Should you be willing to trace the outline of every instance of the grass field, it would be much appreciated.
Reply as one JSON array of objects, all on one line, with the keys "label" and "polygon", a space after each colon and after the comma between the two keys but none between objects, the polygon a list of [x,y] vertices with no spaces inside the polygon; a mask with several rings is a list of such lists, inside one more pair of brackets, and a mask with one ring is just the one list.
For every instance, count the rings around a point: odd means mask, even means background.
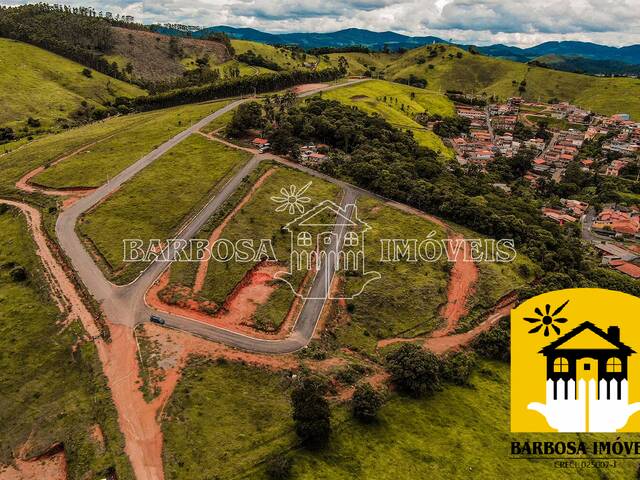
[{"label": "grass field", "polygon": [[[146,145],[146,148],[153,148],[171,135],[182,131],[193,121],[197,120],[221,107],[223,102],[215,102],[208,104],[199,104],[182,106],[164,110],[109,118],[103,121],[75,128],[53,135],[43,136],[19,148],[15,147],[7,154],[0,156],[0,193],[16,195],[15,183],[25,174],[40,166],[44,166],[89,144],[98,141],[101,155],[89,152],[68,159],[47,170],[35,178],[36,182],[60,187],[78,185],[84,186],[105,181],[126,166],[139,158],[131,155],[128,150]],[[138,138],[130,134],[130,130],[144,129],[143,123],[165,120],[167,125],[155,123],[156,128],[151,128],[152,132],[147,132],[155,142],[149,142],[144,138]],[[115,150],[121,142],[121,138],[127,147]],[[91,161],[91,168],[87,165],[84,161]]]},{"label": "grass field", "polygon": [[[381,239],[425,239],[433,230],[435,239],[447,238],[444,230],[432,222],[385,205],[380,201],[368,198],[358,200],[358,217],[370,226],[371,230],[365,234],[365,262],[367,271],[378,271],[382,278],[369,283],[360,294],[347,301],[351,317],[349,322],[337,328],[336,334],[340,343],[372,354],[378,340],[398,336],[412,337],[436,328],[440,325],[439,309],[446,301],[449,265],[443,260],[431,263],[422,261],[410,262],[403,260],[396,262],[381,262]],[[363,277],[346,276],[344,290],[350,298],[362,289]]]},{"label": "grass field", "polygon": [[43,129],[62,126],[57,119],[69,120],[71,114],[80,107],[82,101],[86,101],[89,105],[98,106],[119,96],[133,97],[146,93],[138,87],[115,79],[94,71],[89,79],[82,74],[84,67],[77,63],[37,47],[13,40],[0,38],[0,90],[3,100],[3,107],[0,113],[0,127],[10,126],[17,132],[26,127],[26,121],[29,116],[39,119]]},{"label": "grass field", "polygon": [[169,239],[188,215],[204,203],[224,179],[248,159],[249,155],[244,152],[229,148],[198,135],[192,135],[122,186],[117,192],[84,217],[78,227],[81,233],[89,239],[104,259],[114,280],[119,281],[131,280],[137,272],[133,264],[123,264],[123,240],[127,238],[139,238],[147,242],[151,239]]},{"label": "grass field", "polygon": [[529,114],[525,116],[527,120],[534,124],[545,123],[549,128],[553,129],[564,130],[573,129],[583,131],[587,129],[587,126],[582,124],[569,123],[566,119],[560,119],[543,115],[533,115]]},{"label": "grass field", "polygon": [[138,122],[134,122],[131,127],[104,141],[49,168],[34,178],[32,182],[51,188],[90,187],[98,187],[127,167],[175,135],[187,128],[193,123],[227,105],[229,100],[203,104],[197,104],[178,107],[141,115]]},{"label": "grass field", "polygon": [[[63,331],[56,322],[61,320],[61,313],[48,295],[49,290],[41,275],[41,264],[35,253],[35,248],[22,215],[10,210],[0,215],[0,352],[0,383],[2,391],[0,398],[0,465],[11,463],[12,452],[16,452],[28,441],[27,457],[33,457],[43,453],[58,442],[63,442],[68,463],[68,479],[101,478],[106,476],[108,468],[114,466],[120,479],[133,478],[123,447],[123,440],[118,428],[116,415],[93,343],[79,342],[84,333],[80,324],[75,322]],[[20,264],[28,273],[28,279],[23,282],[11,281],[10,272],[13,264]],[[106,441],[106,449],[91,438],[92,428],[97,424],[101,425]]]},{"label": "grass field", "polygon": [[374,68],[376,72],[381,71],[396,59],[400,57],[399,54],[375,52],[369,53],[349,52],[345,53],[339,53],[329,54],[328,56],[331,62],[336,66],[340,57],[347,58],[349,73],[352,75],[363,75],[369,68]]},{"label": "grass field", "polygon": [[217,364],[211,361],[195,360],[186,369],[166,409],[163,423],[165,475],[167,479],[201,480],[216,478],[235,478],[244,471],[249,470],[271,452],[287,448],[293,442],[294,436],[290,414],[287,379],[285,375],[239,364],[223,363]]},{"label": "grass field", "polygon": [[330,91],[322,94],[324,98],[334,99],[346,104],[355,106],[370,114],[379,114],[394,126],[398,128],[411,130],[419,144],[432,149],[452,159],[452,151],[444,145],[441,139],[431,131],[427,131],[419,124],[414,119],[417,114],[424,112],[440,115],[446,117],[454,115],[455,111],[453,104],[448,98],[435,92],[395,83],[378,80],[373,80],[362,83]]},{"label": "grass field", "polygon": [[[348,419],[345,410],[332,406],[333,432],[328,448],[320,451],[295,449],[290,416],[288,384],[282,375],[243,365],[197,360],[187,369],[166,410],[163,426],[165,441],[164,461],[167,479],[241,478],[266,480],[264,461],[281,452],[287,452],[293,461],[293,479],[349,480],[354,478],[392,480],[471,478],[550,478],[565,479],[576,478],[574,469],[555,469],[553,461],[509,460],[511,440],[547,440],[543,435],[509,434],[509,365],[482,361],[471,379],[471,387],[446,386],[430,398],[415,400],[393,394],[380,412],[378,423],[364,424]],[[617,469],[581,469],[581,478],[594,479],[632,479],[637,467],[635,460],[618,461]],[[580,439],[587,442],[601,440],[604,435],[581,434]],[[576,434],[559,434],[553,438],[578,441]]]},{"label": "grass field", "polygon": [[[277,204],[271,201],[271,197],[281,195],[280,190],[294,185],[299,188],[311,181],[313,185],[305,192],[311,199],[311,207],[326,199],[336,201],[340,190],[332,184],[309,176],[303,173],[282,167],[278,167],[255,192],[250,200],[233,218],[223,231],[221,237],[234,243],[240,239],[253,239],[256,247],[262,239],[270,240],[278,260],[287,263],[290,255],[289,233],[281,231],[281,227],[296,217],[286,212],[275,212]],[[249,262],[217,262],[211,259],[204,285],[200,295],[220,306],[255,263]],[[258,307],[254,319],[257,326],[269,330],[277,328],[283,321],[295,296],[287,285],[281,284],[271,296],[268,302]],[[195,276],[195,269],[185,264],[172,268],[172,282],[179,282],[192,287]],[[302,281],[303,275],[295,275],[291,281],[295,286]],[[213,227],[209,231],[201,232],[204,238],[208,238]]]},{"label": "grass field", "polygon": [[[574,468],[556,468],[552,460],[510,460],[509,456],[511,440],[548,440],[550,436],[541,434],[509,434],[508,364],[482,362],[471,380],[473,388],[448,386],[431,398],[416,400],[394,396],[381,410],[378,423],[365,425],[351,421],[341,427],[338,433],[334,434],[329,448],[319,453],[298,450],[294,455],[293,479],[302,480],[345,480],[354,478],[388,480],[407,480],[419,478],[446,480],[454,478],[505,479],[540,478],[569,479],[577,478]],[[638,467],[635,460],[618,461],[618,468],[587,468],[579,470],[580,479],[632,479]],[[583,440],[589,444],[596,439],[602,440],[607,435],[577,434],[555,434],[554,440]]]},{"label": "grass field", "polygon": [[211,133],[219,129],[227,126],[227,125],[232,119],[235,113],[235,110],[231,110],[218,117],[201,129],[205,133]]},{"label": "grass field", "polygon": [[[606,78],[583,75],[530,66],[524,64],[482,55],[473,55],[456,47],[446,46],[435,50],[435,55],[429,52],[437,47],[426,46],[410,50],[402,55],[366,54],[349,54],[344,56],[349,60],[350,74],[363,75],[367,65],[374,66],[376,74],[381,72],[387,80],[407,78],[411,75],[428,80],[427,90],[443,91],[448,90],[458,90],[479,95],[494,96],[504,99],[513,96],[523,96],[526,100],[548,101],[554,98],[567,101],[602,114],[629,113],[635,119],[640,118],[640,80],[629,78]],[[519,89],[521,81],[525,82],[525,91],[521,93]],[[340,54],[331,57],[335,65]]]},{"label": "grass field", "polygon": [[256,42],[244,40],[231,39],[231,43],[235,50],[236,55],[242,54],[252,50],[255,54],[260,55],[268,60],[277,64],[282,68],[287,70],[304,68],[304,62],[314,63],[318,60],[315,56],[307,55],[307,59],[297,58],[294,59],[290,50]]}]

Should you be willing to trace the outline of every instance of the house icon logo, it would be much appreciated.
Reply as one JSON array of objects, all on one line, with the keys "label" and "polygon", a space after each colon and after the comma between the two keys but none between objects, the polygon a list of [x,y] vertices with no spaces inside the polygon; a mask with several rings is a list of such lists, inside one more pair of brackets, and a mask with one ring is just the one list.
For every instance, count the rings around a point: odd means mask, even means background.
[{"label": "house icon logo", "polygon": [[640,311],[640,299],[620,292],[598,289],[572,289],[546,293],[527,301],[511,312],[511,372],[511,430],[515,432],[528,431],[587,432],[640,432],[640,415],[635,415],[640,409],[640,362],[633,343],[640,343],[640,327],[637,316]]},{"label": "house icon logo", "polygon": [[[325,200],[303,213],[286,224],[282,229],[290,234],[290,249],[289,270],[275,276],[286,283],[296,295],[305,299],[345,299],[357,297],[370,282],[380,278],[380,273],[373,271],[367,271],[365,264],[365,235],[371,228],[368,224],[358,218],[356,204],[348,204],[342,207],[329,200]],[[336,273],[352,276],[361,277],[360,288],[350,292],[332,292],[331,281]],[[315,283],[323,288],[302,292],[299,287],[301,278],[311,273],[324,276],[323,281]]]}]

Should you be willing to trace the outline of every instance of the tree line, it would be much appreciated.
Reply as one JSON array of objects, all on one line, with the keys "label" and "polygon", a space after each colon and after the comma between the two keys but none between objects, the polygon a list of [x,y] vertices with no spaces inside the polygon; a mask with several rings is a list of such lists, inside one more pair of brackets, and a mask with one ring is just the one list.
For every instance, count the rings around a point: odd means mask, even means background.
[{"label": "tree line", "polygon": [[148,110],[235,96],[255,94],[286,89],[299,84],[321,82],[327,82],[335,80],[342,76],[342,71],[333,68],[316,71],[296,70],[262,74],[232,79],[226,79],[216,83],[174,90],[153,95],[138,97],[131,100],[123,98],[118,100],[118,104],[136,110]]},{"label": "tree line", "polygon": [[[14,7],[0,7],[0,36],[17,40],[37,46],[63,56],[100,72],[119,79],[124,79],[124,75],[118,68],[117,64],[109,62],[102,57],[102,53],[110,50],[113,46],[114,40],[111,28],[112,22],[104,18],[92,15],[89,10],[83,11],[64,6],[50,5],[41,3]],[[119,24],[123,22],[114,22]]]}]

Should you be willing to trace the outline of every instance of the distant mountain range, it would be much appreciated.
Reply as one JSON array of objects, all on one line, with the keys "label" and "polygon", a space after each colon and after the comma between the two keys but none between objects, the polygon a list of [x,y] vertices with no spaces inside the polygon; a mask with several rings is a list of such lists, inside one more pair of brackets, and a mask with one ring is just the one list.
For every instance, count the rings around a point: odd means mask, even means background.
[{"label": "distant mountain range", "polygon": [[[214,26],[190,32],[192,37],[201,38],[213,32],[223,32],[232,38],[271,44],[297,45],[304,48],[364,46],[372,50],[381,50],[387,47],[393,50],[414,48],[434,43],[452,43],[441,38],[432,36],[414,37],[392,32],[375,32],[363,29],[352,28],[330,33],[296,33],[274,34],[264,32],[251,28],[238,28],[226,26]],[[525,62],[552,55],[561,59],[568,59],[564,63],[570,67],[572,59],[578,58],[587,59],[588,73],[628,73],[625,64],[640,66],[640,44],[622,47],[614,47],[587,42],[569,41],[551,41],[527,49],[499,44],[477,47],[481,53],[514,61]],[[173,35],[184,35],[184,31],[166,27],[155,27],[158,32]],[[562,62],[556,61],[556,66],[561,69]],[[635,67],[628,70],[628,72],[638,71]],[[465,49],[468,45],[458,44]]]}]

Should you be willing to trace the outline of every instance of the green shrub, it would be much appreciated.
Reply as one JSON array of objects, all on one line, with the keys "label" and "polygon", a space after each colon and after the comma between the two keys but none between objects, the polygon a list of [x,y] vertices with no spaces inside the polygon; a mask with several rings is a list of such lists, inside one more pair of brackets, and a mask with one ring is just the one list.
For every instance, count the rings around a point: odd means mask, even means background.
[{"label": "green shrub", "polygon": [[25,268],[19,265],[15,265],[10,271],[10,273],[11,279],[15,282],[22,282],[26,280],[27,278],[27,273]]},{"label": "green shrub", "polygon": [[509,315],[501,318],[493,328],[483,332],[472,342],[472,346],[478,354],[486,358],[494,360],[499,360],[505,362],[509,362],[510,358],[510,320]]},{"label": "green shrub", "polygon": [[388,354],[386,358],[387,368],[390,372],[392,381],[400,391],[410,394],[411,396],[418,397],[435,392],[440,388],[440,361],[435,354],[417,345],[409,343],[405,343],[398,349]]},{"label": "green shrub", "polygon": [[354,417],[365,422],[370,422],[376,419],[378,410],[380,409],[384,401],[383,396],[370,385],[367,382],[358,386],[355,391],[352,400],[352,412]]},{"label": "green shrub", "polygon": [[469,385],[469,379],[477,363],[475,354],[471,352],[460,351],[447,354],[442,360],[442,368],[441,372],[443,380],[458,385]]}]

